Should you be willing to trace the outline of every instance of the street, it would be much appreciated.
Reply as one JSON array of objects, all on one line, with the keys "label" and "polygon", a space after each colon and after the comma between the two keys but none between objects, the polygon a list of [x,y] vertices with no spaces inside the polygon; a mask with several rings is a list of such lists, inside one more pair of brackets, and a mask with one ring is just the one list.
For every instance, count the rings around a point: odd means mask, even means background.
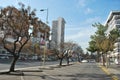
[{"label": "street", "polygon": [[46,71],[44,72],[48,75],[53,74],[50,76],[56,80],[111,80],[111,77],[105,74],[96,64],[97,63],[80,63],[82,64],[77,64],[61,68],[59,68],[55,70],[51,71],[52,70]]},{"label": "street", "polygon": [[[16,76],[6,75],[8,76],[4,75],[0,76],[0,80],[9,80],[7,79],[12,80],[112,80],[111,77],[111,76],[106,75],[104,71],[102,71],[102,69],[95,63],[74,63],[73,65],[61,67],[62,68],[55,68],[51,70],[44,70],[41,72],[40,73],[38,67],[31,68],[31,70],[34,70],[32,71],[25,71],[24,74],[26,75],[22,76]],[[37,70],[38,68],[38,71],[34,71],[35,70]],[[26,68],[25,68],[25,69],[29,70]],[[0,66],[1,68],[1,64]],[[4,76],[6,77],[3,77]]]}]

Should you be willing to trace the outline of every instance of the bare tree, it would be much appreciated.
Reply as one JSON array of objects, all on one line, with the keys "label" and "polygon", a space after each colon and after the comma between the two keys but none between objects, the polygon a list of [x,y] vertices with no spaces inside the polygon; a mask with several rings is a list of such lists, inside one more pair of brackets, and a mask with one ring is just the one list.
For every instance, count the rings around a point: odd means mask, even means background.
[{"label": "bare tree", "polygon": [[55,53],[56,54],[58,59],[60,60],[59,65],[62,66],[62,63],[63,59],[66,59],[67,63],[68,66],[69,64],[70,57],[72,57],[73,53],[73,49],[74,51],[73,47],[74,48],[76,44],[70,41],[71,42],[67,42],[63,44],[61,44],[62,48],[62,51],[57,50],[57,49],[58,48],[54,49]]},{"label": "bare tree", "polygon": [[[22,49],[29,40],[32,35],[32,33],[36,34],[35,33],[36,24],[37,18],[35,16],[35,10],[32,10],[31,12],[30,7],[26,8],[25,9],[24,4],[20,3],[18,4],[22,7],[19,9],[18,9],[12,6],[9,6],[1,10],[0,19],[0,27],[4,32],[4,37],[2,38],[2,42],[5,49],[13,55],[13,60],[10,67],[9,72],[14,72],[15,70],[15,66],[16,62],[18,59],[20,55],[20,53]],[[33,26],[33,30],[34,31],[30,33],[29,31],[32,31],[32,30],[30,30]]]}]

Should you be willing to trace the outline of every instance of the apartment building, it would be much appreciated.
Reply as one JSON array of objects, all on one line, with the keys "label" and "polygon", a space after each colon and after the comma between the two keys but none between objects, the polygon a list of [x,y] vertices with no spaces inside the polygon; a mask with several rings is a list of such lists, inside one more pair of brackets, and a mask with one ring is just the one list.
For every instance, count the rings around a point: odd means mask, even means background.
[{"label": "apartment building", "polygon": [[49,39],[49,34],[50,36],[49,30],[50,32],[50,27],[46,24],[41,21],[39,24],[42,25],[36,29],[36,36],[33,37],[32,40],[33,43],[39,43],[41,45],[46,45],[47,47],[47,42]]},{"label": "apartment building", "polygon": [[[108,28],[106,32],[108,36],[109,34],[109,32],[114,29],[117,28],[118,28],[119,32],[120,30],[120,11],[111,11],[106,21],[105,25],[109,27]],[[115,46],[114,50],[110,55],[111,57],[115,57],[116,59],[114,60],[118,63],[119,60],[118,60],[120,57],[120,38],[118,38],[117,42],[113,45]]]},{"label": "apartment building", "polygon": [[51,47],[53,48],[57,48],[58,50],[62,50],[63,46],[62,45],[64,42],[64,35],[65,23],[66,23],[64,19],[65,18],[59,17],[58,19],[53,21],[52,24],[52,41],[51,39],[52,45],[55,45]]},{"label": "apartment building", "polygon": [[106,32],[108,35],[110,31],[116,28],[120,29],[120,11],[111,11],[105,23],[105,25],[108,25],[108,28]]}]

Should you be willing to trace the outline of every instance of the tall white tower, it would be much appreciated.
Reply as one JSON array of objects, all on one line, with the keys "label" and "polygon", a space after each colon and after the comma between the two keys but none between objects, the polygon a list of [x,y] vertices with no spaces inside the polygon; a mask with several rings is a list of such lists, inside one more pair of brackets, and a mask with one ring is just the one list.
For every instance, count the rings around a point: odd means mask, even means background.
[{"label": "tall white tower", "polygon": [[53,44],[52,48],[56,48],[60,50],[62,50],[64,41],[64,32],[65,26],[65,22],[64,18],[60,17],[58,19],[53,21],[52,24],[52,46]]}]

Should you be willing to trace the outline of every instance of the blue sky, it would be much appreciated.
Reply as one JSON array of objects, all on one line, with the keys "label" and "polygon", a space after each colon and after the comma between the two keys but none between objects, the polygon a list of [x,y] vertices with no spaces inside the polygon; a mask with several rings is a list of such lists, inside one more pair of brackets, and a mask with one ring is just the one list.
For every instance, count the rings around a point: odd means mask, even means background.
[{"label": "blue sky", "polygon": [[51,26],[52,21],[57,19],[58,17],[62,17],[64,18],[66,22],[65,31],[65,41],[73,41],[79,44],[84,50],[88,47],[88,43],[90,40],[90,35],[94,34],[94,33],[96,29],[91,26],[93,24],[96,22],[100,22],[100,23],[104,24],[110,12],[110,11],[115,10],[120,10],[120,0],[0,0],[0,7],[5,7],[9,5],[13,6],[18,7],[18,2],[22,2],[23,3],[27,6],[30,5],[34,10],[34,7],[37,11],[36,10],[37,17],[39,17],[44,23],[46,20],[46,12],[40,12],[40,9],[44,9],[48,8],[49,12],[48,17],[49,25]]}]

